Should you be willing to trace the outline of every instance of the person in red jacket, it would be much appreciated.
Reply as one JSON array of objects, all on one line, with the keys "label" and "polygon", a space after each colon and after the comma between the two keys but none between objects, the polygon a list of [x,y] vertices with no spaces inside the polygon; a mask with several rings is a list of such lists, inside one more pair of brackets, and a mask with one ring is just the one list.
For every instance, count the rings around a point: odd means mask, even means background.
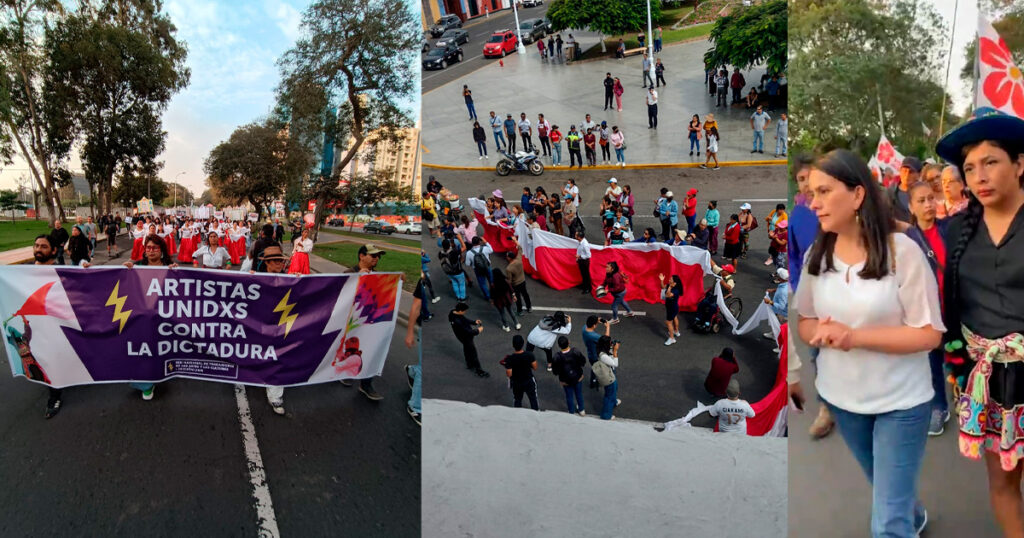
[{"label": "person in red jacket", "polygon": [[725,228],[724,234],[725,238],[725,246],[723,254],[723,258],[730,261],[734,268],[737,266],[737,260],[742,252],[741,234],[742,230],[739,221],[739,214],[732,214],[728,223]]},{"label": "person in red jacket", "polygon": [[726,346],[718,356],[712,359],[711,368],[705,381],[704,386],[708,393],[716,397],[725,397],[727,387],[733,375],[739,372],[739,367],[734,355],[733,349]]},{"label": "person in red jacket", "polygon": [[683,214],[687,223],[687,235],[693,232],[696,227],[696,219],[697,195],[698,191],[694,187],[688,190],[685,200],[683,203]]}]

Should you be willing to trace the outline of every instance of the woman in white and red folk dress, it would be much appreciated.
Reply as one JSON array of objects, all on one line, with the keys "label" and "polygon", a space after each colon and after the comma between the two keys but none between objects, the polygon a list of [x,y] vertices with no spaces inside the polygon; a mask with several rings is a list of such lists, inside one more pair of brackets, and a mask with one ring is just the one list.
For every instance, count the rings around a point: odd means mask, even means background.
[{"label": "woman in white and red folk dress", "polygon": [[178,251],[178,259],[184,263],[192,263],[192,255],[195,250],[195,228],[192,219],[188,218],[181,230],[181,234],[180,243]]},{"label": "woman in white and red folk dress", "polygon": [[224,228],[227,235],[227,249],[233,265],[239,265],[245,254],[244,244],[245,238],[237,221],[234,221],[230,227]]},{"label": "woman in white and red folk dress", "polygon": [[143,240],[149,232],[145,229],[145,225],[143,221],[139,220],[135,228],[131,230],[131,236],[133,239],[133,245],[131,253],[131,260],[141,260],[144,255],[144,251]]},{"label": "woman in white and red folk dress", "polygon": [[307,227],[302,229],[301,236],[294,241],[294,246],[290,266],[288,270],[288,274],[310,274],[309,255],[313,248],[313,241],[309,237],[309,228]]},{"label": "woman in white and red folk dress", "polygon": [[162,224],[158,222],[157,225],[157,235],[163,239],[168,249],[169,255],[173,257],[177,253],[175,237],[175,226],[168,220]]}]

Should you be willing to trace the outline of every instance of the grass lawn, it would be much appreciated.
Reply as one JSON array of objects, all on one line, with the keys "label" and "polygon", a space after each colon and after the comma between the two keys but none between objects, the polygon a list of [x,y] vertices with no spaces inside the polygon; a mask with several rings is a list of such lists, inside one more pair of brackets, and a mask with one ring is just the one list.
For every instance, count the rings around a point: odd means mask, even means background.
[{"label": "grass lawn", "polygon": [[394,238],[388,235],[368,234],[354,231],[342,230],[338,228],[330,228],[324,227],[321,231],[328,233],[349,237],[358,238],[367,242],[371,242],[375,244],[380,243],[386,243],[413,248],[421,249],[421,242],[418,240],[412,240],[400,238]]},{"label": "grass lawn", "polygon": [[[403,288],[407,291],[413,291],[420,274],[421,268],[420,255],[393,250],[389,250],[378,262],[376,270],[386,272],[401,272],[405,274],[403,281]],[[318,245],[314,247],[314,253],[334,262],[348,267],[353,266],[358,258],[359,245],[352,243],[336,243],[338,244]],[[386,246],[380,245],[386,250]]]},{"label": "grass lawn", "polygon": [[[30,220],[20,219],[13,223],[7,219],[0,219],[0,251],[5,251],[32,245],[36,236],[49,233],[50,229],[46,220]],[[65,223],[64,228],[70,233],[72,225]]]}]

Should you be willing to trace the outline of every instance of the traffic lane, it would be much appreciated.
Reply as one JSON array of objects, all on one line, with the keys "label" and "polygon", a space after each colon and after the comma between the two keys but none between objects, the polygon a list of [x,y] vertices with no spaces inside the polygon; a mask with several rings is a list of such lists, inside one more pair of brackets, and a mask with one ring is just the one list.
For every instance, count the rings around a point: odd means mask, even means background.
[{"label": "traffic lane", "polygon": [[[793,332],[792,345],[804,364],[799,373],[807,403],[803,413],[789,412],[789,507],[788,522],[791,536],[817,536],[856,537],[870,534],[871,489],[862,471],[837,431],[822,440],[812,440],[808,432],[821,404],[814,386],[815,373],[807,345]],[[987,479],[984,463],[967,459],[959,455],[957,418],[954,414],[946,425],[944,434],[937,437],[929,437],[919,479],[919,495],[929,514],[926,536],[971,536],[996,538],[1002,535],[989,508]]]},{"label": "traffic lane", "polygon": [[[470,41],[461,45],[464,52],[464,60],[443,70],[429,71],[422,71],[422,92],[428,92],[471,73],[498,59],[494,58],[484,58],[482,54],[483,47],[487,40],[495,31],[505,29],[515,29],[515,20],[512,10],[508,9],[464,24],[463,28],[469,32]],[[519,9],[519,21],[530,18],[542,18],[546,16],[547,6]],[[437,42],[436,38],[427,39],[433,47]]]},{"label": "traffic lane", "polygon": [[[333,231],[342,231],[347,233],[358,234],[365,237],[369,240],[381,236],[380,234],[364,232],[357,228],[350,229],[346,227],[344,228],[324,227],[322,233],[331,235],[330,240],[337,238],[351,238],[340,234],[332,234]],[[414,234],[394,233],[392,234],[386,234],[382,237],[399,239],[405,239],[413,241],[421,240],[421,234]]]},{"label": "traffic lane", "polygon": [[420,428],[405,411],[411,392],[404,369],[405,365],[418,363],[418,348],[409,349],[404,346],[405,328],[398,325],[394,333],[382,376],[374,379],[374,386],[384,399],[375,403],[359,393],[357,381],[351,388],[333,383],[288,388],[285,392],[285,416],[275,415],[266,400],[264,388],[248,387],[247,393],[277,518],[281,536],[335,536],[343,528],[348,535],[373,537],[418,536],[420,528]]},{"label": "traffic lane", "polygon": [[[718,334],[697,334],[690,328],[691,313],[683,313],[680,319],[681,336],[675,345],[665,347],[664,305],[633,301],[629,304],[634,310],[646,312],[646,316],[622,319],[620,323],[612,326],[612,337],[622,341],[619,398],[625,402],[616,412],[616,416],[653,421],[671,420],[683,415],[699,401],[709,403],[713,398],[704,391],[703,384],[713,358],[725,347],[733,347],[741,370],[735,377],[742,385],[745,399],[756,402],[771,390],[778,364],[773,341],[761,337],[767,326],[743,336],[732,336],[727,328]],[[424,397],[465,401],[488,405],[512,405],[504,369],[496,362],[511,351],[511,336],[517,332],[525,338],[541,318],[557,309],[584,309],[588,312],[566,312],[574,318],[570,344],[584,350],[581,332],[587,316],[593,314],[608,318],[610,307],[574,290],[557,291],[534,279],[529,279],[526,285],[536,310],[521,317],[522,330],[506,333],[501,330],[500,318],[494,308],[484,300],[477,286],[469,290],[469,319],[482,319],[486,330],[474,340],[482,365],[492,376],[481,380],[465,368],[461,344],[455,338],[447,321],[447,315],[455,303],[450,286],[435,258],[430,267],[434,289],[443,300],[429,306],[435,318],[424,326],[423,351],[425,359]],[[744,308],[739,321],[744,322],[758,305],[770,280],[771,269],[761,265],[742,270],[735,294],[743,300]],[[541,409],[565,410],[564,394],[556,380],[546,372],[546,359],[543,351],[537,349],[538,367],[536,374]],[[600,413],[601,393],[587,389],[584,397],[588,413]],[[768,256],[765,248],[752,245],[750,260]],[[693,421],[694,425],[711,426],[711,418],[704,415]],[[496,257],[491,259],[496,267],[505,267]],[[705,277],[705,289],[712,284],[712,277]]]}]

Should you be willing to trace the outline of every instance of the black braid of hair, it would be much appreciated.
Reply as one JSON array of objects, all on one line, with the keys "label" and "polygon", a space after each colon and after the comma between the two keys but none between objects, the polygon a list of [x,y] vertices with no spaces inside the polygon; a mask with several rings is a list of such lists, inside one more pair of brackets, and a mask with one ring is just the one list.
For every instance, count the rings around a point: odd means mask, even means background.
[{"label": "black braid of hair", "polygon": [[956,242],[948,252],[947,260],[944,277],[944,323],[947,329],[943,337],[943,343],[950,344],[959,341],[961,353],[953,353],[967,359],[966,344],[961,327],[959,296],[959,264],[969,242],[977,231],[983,215],[983,206],[973,193],[969,193],[969,203],[963,214],[959,237],[956,238]]}]

